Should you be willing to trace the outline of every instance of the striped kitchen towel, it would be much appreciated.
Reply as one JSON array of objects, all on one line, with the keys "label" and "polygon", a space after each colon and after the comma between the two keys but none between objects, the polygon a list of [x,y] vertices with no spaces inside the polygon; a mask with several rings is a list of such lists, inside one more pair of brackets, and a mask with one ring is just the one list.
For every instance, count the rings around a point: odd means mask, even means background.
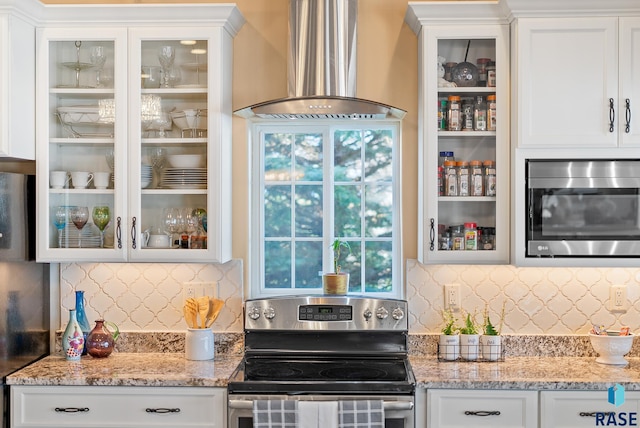
[{"label": "striped kitchen towel", "polygon": [[253,403],[253,428],[297,428],[297,407],[298,402],[293,400],[255,400]]},{"label": "striped kitchen towel", "polygon": [[382,400],[354,400],[352,401],[340,401],[338,410],[339,422],[338,428],[384,428],[385,424],[384,408]]}]

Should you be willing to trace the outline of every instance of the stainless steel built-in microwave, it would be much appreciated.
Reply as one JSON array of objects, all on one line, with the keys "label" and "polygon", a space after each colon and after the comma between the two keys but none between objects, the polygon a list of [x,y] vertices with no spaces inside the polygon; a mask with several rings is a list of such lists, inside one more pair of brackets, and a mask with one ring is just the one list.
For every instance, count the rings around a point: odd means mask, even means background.
[{"label": "stainless steel built-in microwave", "polygon": [[527,185],[526,206],[527,225],[526,257],[640,257],[640,160],[553,160],[531,159],[526,162],[526,181]]}]

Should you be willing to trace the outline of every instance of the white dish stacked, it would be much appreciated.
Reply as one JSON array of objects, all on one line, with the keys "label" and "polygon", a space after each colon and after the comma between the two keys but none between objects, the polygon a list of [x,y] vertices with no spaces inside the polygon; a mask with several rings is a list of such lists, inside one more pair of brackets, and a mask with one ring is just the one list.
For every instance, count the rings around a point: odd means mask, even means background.
[{"label": "white dish stacked", "polygon": [[207,189],[207,168],[166,168],[163,177],[163,186],[172,189]]},{"label": "white dish stacked", "polygon": [[73,223],[67,225],[61,232],[61,248],[100,248],[101,244],[101,238],[99,229],[93,223],[87,223],[83,228],[81,232],[77,229]]},{"label": "white dish stacked", "polygon": [[141,166],[141,188],[145,188],[149,187],[152,181],[152,166],[147,164],[142,163]]}]

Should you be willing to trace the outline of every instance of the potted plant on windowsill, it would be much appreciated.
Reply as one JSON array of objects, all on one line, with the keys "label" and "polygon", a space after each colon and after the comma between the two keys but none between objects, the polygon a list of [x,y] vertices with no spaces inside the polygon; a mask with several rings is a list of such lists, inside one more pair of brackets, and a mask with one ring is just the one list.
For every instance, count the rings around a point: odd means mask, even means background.
[{"label": "potted plant on windowsill", "polygon": [[350,253],[350,247],[348,243],[339,239],[335,239],[331,246],[333,253],[334,273],[327,273],[323,275],[323,290],[324,294],[344,295],[347,294],[349,286],[349,274],[347,273],[341,272],[341,266],[339,262],[342,247],[346,248]]},{"label": "potted plant on windowsill", "polygon": [[456,320],[453,312],[450,308],[449,310],[443,310],[442,314],[444,323],[444,326],[439,337],[439,358],[443,360],[457,360],[460,352],[460,340],[459,329],[456,325]]},{"label": "potted plant on windowsill", "polygon": [[475,321],[476,313],[474,312],[473,316],[468,312],[464,320],[464,324],[460,329],[460,354],[463,359],[471,361],[474,361],[478,359],[479,351],[479,345],[480,329]]},{"label": "potted plant on windowsill", "polygon": [[500,321],[498,329],[495,328],[490,319],[488,308],[485,308],[484,317],[483,335],[480,338],[481,350],[483,359],[491,361],[495,361],[500,359],[502,355],[502,346],[500,332],[501,332],[504,319],[505,309],[505,302],[503,304],[500,316]]}]

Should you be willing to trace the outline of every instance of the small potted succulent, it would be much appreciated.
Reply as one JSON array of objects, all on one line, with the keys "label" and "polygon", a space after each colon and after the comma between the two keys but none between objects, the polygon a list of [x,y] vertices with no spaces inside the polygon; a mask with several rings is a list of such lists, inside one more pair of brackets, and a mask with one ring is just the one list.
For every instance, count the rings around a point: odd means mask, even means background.
[{"label": "small potted succulent", "polygon": [[480,329],[475,320],[476,318],[476,313],[473,314],[467,313],[464,319],[464,324],[460,329],[460,353],[462,358],[466,360],[474,361],[478,359],[479,351],[479,347]]},{"label": "small potted succulent", "polygon": [[347,294],[349,286],[349,274],[341,271],[341,266],[339,263],[341,252],[341,250],[344,246],[350,253],[351,249],[348,243],[339,239],[335,239],[331,246],[333,253],[334,272],[323,274],[323,290],[324,294],[344,295]]},{"label": "small potted succulent", "polygon": [[481,351],[483,359],[491,361],[495,361],[500,359],[502,355],[502,346],[500,332],[501,332],[504,319],[505,309],[505,304],[504,302],[501,310],[499,327],[496,330],[496,328],[491,321],[488,308],[485,308],[484,315],[484,319],[483,334],[480,338]]},{"label": "small potted succulent", "polygon": [[459,329],[456,325],[456,319],[452,309],[442,310],[442,315],[444,323],[439,339],[439,358],[443,360],[457,360],[460,353],[460,340]]}]

